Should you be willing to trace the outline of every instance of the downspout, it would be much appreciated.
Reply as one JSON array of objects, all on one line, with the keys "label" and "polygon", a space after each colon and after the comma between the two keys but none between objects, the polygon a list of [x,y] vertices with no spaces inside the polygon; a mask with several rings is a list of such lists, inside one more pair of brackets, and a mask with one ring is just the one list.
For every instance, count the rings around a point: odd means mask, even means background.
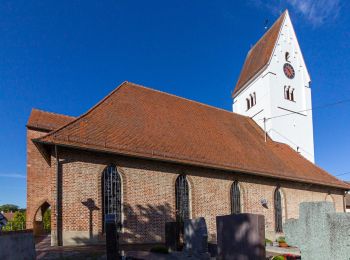
[{"label": "downspout", "polygon": [[59,197],[59,190],[60,192],[59,185],[59,162],[57,145],[54,145],[55,149],[56,165],[56,240],[57,246],[61,246],[60,226],[59,215],[60,217],[60,209],[59,202],[60,204]]}]

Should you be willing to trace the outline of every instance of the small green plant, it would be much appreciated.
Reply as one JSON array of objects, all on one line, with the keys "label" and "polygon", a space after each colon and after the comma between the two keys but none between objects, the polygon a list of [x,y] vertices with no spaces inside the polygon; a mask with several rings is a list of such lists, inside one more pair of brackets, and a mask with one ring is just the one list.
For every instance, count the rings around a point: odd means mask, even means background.
[{"label": "small green plant", "polygon": [[271,260],[285,260],[285,257],[280,255],[278,256],[273,257],[273,259]]},{"label": "small green plant", "polygon": [[168,254],[169,253],[167,248],[165,246],[161,245],[157,245],[157,246],[152,247],[150,251],[154,253]]},{"label": "small green plant", "polygon": [[266,238],[265,239],[265,245],[272,245],[272,241]]},{"label": "small green plant", "polygon": [[51,209],[47,209],[44,214],[43,219],[44,230],[47,232],[50,232],[51,230]]},{"label": "small green plant", "polygon": [[281,243],[285,243],[286,241],[285,242],[285,237],[279,237],[277,240],[277,242]]}]

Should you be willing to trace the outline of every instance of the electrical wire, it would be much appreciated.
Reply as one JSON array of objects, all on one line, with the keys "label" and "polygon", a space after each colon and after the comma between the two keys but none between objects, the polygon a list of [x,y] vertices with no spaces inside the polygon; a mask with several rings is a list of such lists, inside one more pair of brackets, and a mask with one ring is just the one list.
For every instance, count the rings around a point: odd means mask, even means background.
[{"label": "electrical wire", "polygon": [[[290,115],[295,115],[293,114],[300,113],[310,111],[312,110],[324,108],[341,104],[345,103],[350,102],[350,99],[344,99],[346,100],[341,100],[336,102],[323,105],[308,109],[298,111],[284,114],[267,118],[265,120],[267,120],[282,117]],[[259,119],[256,120],[263,120],[265,119],[263,118]]]},{"label": "electrical wire", "polygon": [[350,170],[349,172],[346,172],[339,174],[333,176],[337,176],[335,177],[340,176],[350,174]]}]

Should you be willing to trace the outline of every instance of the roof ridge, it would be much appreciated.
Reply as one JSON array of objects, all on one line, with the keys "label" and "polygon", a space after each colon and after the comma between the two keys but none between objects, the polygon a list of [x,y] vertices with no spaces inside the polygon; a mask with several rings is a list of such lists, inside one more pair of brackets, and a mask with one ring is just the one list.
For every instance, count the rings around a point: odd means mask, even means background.
[{"label": "roof ridge", "polygon": [[103,103],[123,86],[128,83],[128,81],[124,81],[114,89],[106,96],[95,105],[86,112],[81,115],[77,117],[72,121],[58,128],[39,138],[37,139],[41,139],[52,135],[56,133],[62,129],[76,122],[86,116],[94,110]]},{"label": "roof ridge", "polygon": [[[285,20],[288,13],[288,9],[286,9],[276,20],[273,24],[259,39],[249,50],[244,61],[243,65],[232,93],[233,98],[243,91],[247,86],[250,83],[255,79],[264,71],[268,64],[270,64],[272,56],[279,38]],[[262,60],[255,61],[254,58],[257,58],[255,53],[260,51],[256,49],[258,45],[268,49],[267,55],[263,56]],[[272,42],[271,36],[273,39],[276,33],[276,40],[275,38],[272,46],[264,46],[271,40]],[[254,59],[254,64],[258,64],[256,69],[251,67],[251,63]],[[271,31],[279,29],[277,32]],[[276,26],[280,24],[279,28]],[[263,41],[265,38],[267,41]]]},{"label": "roof ridge", "polygon": [[135,83],[131,82],[126,82],[132,85],[152,91],[160,93],[166,95],[174,97],[178,99],[187,101],[189,102],[198,104],[209,108],[214,109],[232,114],[235,116],[237,116],[249,119],[250,117],[232,112],[228,110],[210,105],[197,101],[187,98],[179,96],[159,90],[149,87]]},{"label": "roof ridge", "polygon": [[72,118],[76,118],[76,116],[72,116],[64,114],[53,112],[47,111],[40,109],[36,108],[32,108],[32,111],[37,111],[45,113],[50,114],[57,116],[62,116]]},{"label": "roof ridge", "polygon": [[[286,9],[272,25],[259,39],[249,50],[247,55],[247,57],[250,53],[256,46],[262,39],[263,41],[264,36],[268,33],[279,20],[280,19],[283,17],[284,17],[283,20],[285,19],[285,16],[288,11],[288,9]],[[275,45],[277,41],[278,40],[276,40]],[[281,25],[282,27],[282,24]],[[280,32],[279,33],[280,35]]]}]

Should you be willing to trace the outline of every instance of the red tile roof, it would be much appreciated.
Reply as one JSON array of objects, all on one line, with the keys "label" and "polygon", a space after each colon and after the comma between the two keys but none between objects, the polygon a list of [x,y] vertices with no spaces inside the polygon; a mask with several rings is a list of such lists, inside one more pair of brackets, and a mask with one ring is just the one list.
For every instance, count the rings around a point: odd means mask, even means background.
[{"label": "red tile roof", "polygon": [[27,127],[39,129],[46,131],[51,131],[56,129],[64,125],[65,125],[75,119],[75,117],[68,116],[39,110],[37,109],[32,109],[29,119],[27,123]]},{"label": "red tile roof", "polygon": [[34,141],[44,144],[54,144],[85,149],[140,157],[200,166],[232,171],[236,171],[265,176],[337,187],[348,189],[348,186],[304,158],[288,146],[271,140],[264,142],[264,134],[260,127],[250,118],[193,101],[147,88],[128,82],[124,82],[100,102],[86,113],[62,127]]},{"label": "red tile roof", "polygon": [[240,90],[244,89],[247,83],[265,67],[269,62],[271,56],[280,31],[285,17],[287,12],[287,9],[277,20],[267,32],[263,36],[251,49],[248,53],[246,58],[238,80],[233,93],[232,96],[235,96]]}]

